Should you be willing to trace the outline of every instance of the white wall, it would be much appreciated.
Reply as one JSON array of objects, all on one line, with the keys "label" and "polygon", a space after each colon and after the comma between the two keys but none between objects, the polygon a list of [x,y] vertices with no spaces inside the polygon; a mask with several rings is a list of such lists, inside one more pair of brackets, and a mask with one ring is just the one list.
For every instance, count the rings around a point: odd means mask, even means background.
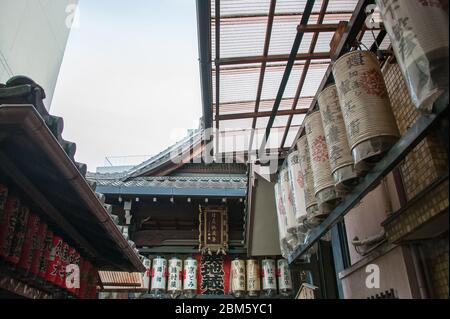
[{"label": "white wall", "polygon": [[78,3],[78,0],[0,0],[0,83],[4,83],[14,75],[24,75],[29,77],[44,88],[47,97],[45,103],[49,109],[51,103],[70,30],[66,25],[66,20],[70,13],[65,13],[68,5]]}]

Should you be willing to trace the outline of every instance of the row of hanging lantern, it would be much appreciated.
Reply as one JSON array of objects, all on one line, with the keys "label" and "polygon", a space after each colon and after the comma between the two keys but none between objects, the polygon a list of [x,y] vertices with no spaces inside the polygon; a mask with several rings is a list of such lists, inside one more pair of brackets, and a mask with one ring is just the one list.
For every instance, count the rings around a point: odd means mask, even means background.
[{"label": "row of hanging lantern", "polygon": [[143,263],[147,270],[144,274],[143,281],[143,286],[150,289],[151,286],[150,293],[156,296],[163,297],[166,293],[173,298],[183,295],[187,298],[193,298],[197,293],[197,260],[191,257],[187,257],[184,261],[177,257],[173,257],[168,260],[162,257],[158,256],[152,260],[146,258]]},{"label": "row of hanging lantern", "polygon": [[242,260],[244,259],[236,258],[231,262],[230,279],[230,291],[237,299],[245,296],[256,297],[262,294],[268,296],[273,296],[277,294],[277,282],[278,284],[278,291],[280,295],[287,296],[291,295],[293,290],[291,273],[286,259],[280,259],[276,260],[269,258],[262,259],[261,264],[261,270],[258,260],[254,259]]},{"label": "row of hanging lantern", "polygon": [[[297,142],[297,151],[290,154],[281,170],[275,189],[280,236],[280,247],[284,257],[303,240],[307,231],[321,222],[340,200],[358,181],[361,176],[373,166],[400,137],[391,108],[389,97],[376,55],[367,51],[352,51],[339,58],[333,65],[333,73],[336,85],[331,85],[323,90],[318,96],[319,110],[305,117],[305,134]],[[448,90],[449,27],[448,1],[429,1],[417,0],[405,1],[391,0],[377,0],[384,26],[391,40],[393,50],[398,64],[401,70],[410,96],[417,108],[426,111],[431,111],[433,102],[444,92]],[[289,172],[290,188],[286,184],[286,166]]]},{"label": "row of hanging lantern", "polygon": [[[260,263],[257,259],[251,259],[245,260],[238,257],[231,261],[230,270],[230,293],[239,298],[247,295],[251,297],[256,297],[262,294],[269,296],[277,295],[277,281],[279,294],[286,296],[292,294],[292,278],[288,263],[286,259],[276,259],[266,258],[261,260],[261,268]],[[173,257],[168,260],[162,257],[157,256],[152,260],[145,258],[144,265],[147,269],[143,281],[144,287],[150,288],[150,293],[157,297],[162,297],[168,295],[174,299],[182,295],[187,298],[193,298],[197,293],[198,284],[197,281],[197,260],[191,257],[187,257],[184,261],[177,257]]]},{"label": "row of hanging lantern", "polygon": [[305,134],[296,142],[297,151],[291,153],[281,168],[275,188],[280,237],[281,255],[286,256],[305,240],[308,230],[318,225],[337,205],[340,201],[357,183],[360,177],[378,161],[400,137],[391,108],[389,97],[376,55],[371,52],[358,50],[346,53],[333,64],[333,73],[336,83],[325,88],[318,96],[318,109],[305,117]]}]

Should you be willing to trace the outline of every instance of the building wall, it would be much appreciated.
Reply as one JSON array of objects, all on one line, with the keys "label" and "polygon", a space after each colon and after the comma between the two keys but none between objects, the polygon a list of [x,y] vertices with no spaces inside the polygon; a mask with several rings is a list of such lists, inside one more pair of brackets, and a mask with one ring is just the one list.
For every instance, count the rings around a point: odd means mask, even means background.
[{"label": "building wall", "polygon": [[66,20],[70,13],[66,13],[67,5],[79,3],[78,0],[1,0],[0,5],[0,83],[4,83],[14,75],[24,75],[29,77],[44,88],[47,97],[45,101],[46,107],[50,108],[52,99],[70,30],[66,25]]},{"label": "building wall", "polygon": [[[342,281],[343,290],[345,299],[364,299],[375,296],[391,289],[393,289],[396,297],[402,299],[418,298],[418,291],[411,259],[407,249],[401,246],[398,246],[391,250],[384,252],[374,259],[366,260],[341,273],[340,277]],[[379,288],[368,288],[366,285],[366,280],[373,272],[366,266],[376,264],[379,268]]]},{"label": "building wall", "polygon": [[[448,147],[440,136],[439,132],[434,130],[424,140],[411,151],[400,166],[406,195],[409,201],[441,177],[448,174]],[[390,242],[399,242],[404,237],[413,232],[421,226],[444,214],[448,214],[449,201],[448,182],[448,177],[399,216],[386,225],[387,236]],[[394,63],[387,64],[384,73],[394,113],[401,135],[417,120],[420,114],[409,97],[399,66]],[[448,285],[448,231],[445,239],[432,239],[426,243],[428,256],[425,261],[429,272],[432,285],[432,295],[437,298],[449,298]]]}]

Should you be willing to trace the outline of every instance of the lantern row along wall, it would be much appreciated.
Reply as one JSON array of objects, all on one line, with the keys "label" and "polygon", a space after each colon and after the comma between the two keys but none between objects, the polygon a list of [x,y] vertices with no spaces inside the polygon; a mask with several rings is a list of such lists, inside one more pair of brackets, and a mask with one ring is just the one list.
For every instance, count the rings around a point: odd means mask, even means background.
[{"label": "lantern row along wall", "polygon": [[[77,298],[95,298],[98,270],[73,247],[69,245],[63,237],[51,228],[49,224],[38,214],[31,209],[29,203],[19,194],[11,191],[7,186],[0,184],[0,265],[19,275],[22,281],[29,283],[36,287],[45,287],[44,291],[57,292],[63,292],[70,296]],[[79,287],[74,283],[75,276],[78,272],[75,268],[79,268]]]},{"label": "lantern row along wall", "polygon": [[360,177],[378,162],[400,137],[392,111],[387,91],[377,58],[372,52],[356,50],[345,54],[334,63],[332,71],[337,85],[330,85],[318,94],[318,109],[305,117],[305,134],[296,142],[297,150],[289,154],[279,173],[278,181],[275,186],[280,237],[280,244],[283,256],[287,256],[297,246],[303,242],[308,230],[318,225],[337,205],[340,201],[358,182]]},{"label": "lantern row along wall", "polygon": [[[256,259],[242,259],[237,257],[231,261],[230,270],[229,287],[229,291],[234,297],[239,298],[247,296],[252,297],[256,297],[261,295],[274,296],[278,293],[284,296],[290,296],[293,291],[292,278],[287,259],[279,259],[265,258],[260,261]],[[151,294],[157,297],[162,297],[167,296],[172,298],[176,298],[180,296],[187,298],[193,298],[197,295],[198,289],[198,261],[190,256],[183,260],[177,257],[173,257],[168,260],[165,258],[157,256],[152,260],[145,258],[143,263],[147,269],[143,279],[144,287],[150,290]]]},{"label": "lantern row along wall", "polygon": [[[308,230],[318,225],[371,167],[380,160],[398,139],[399,135],[388,94],[376,55],[368,51],[350,51],[338,59],[332,66],[335,85],[330,85],[318,94],[318,111],[308,114],[305,120],[305,135],[299,138],[296,145],[297,150],[290,154],[281,168],[275,190],[280,237],[280,246],[284,257],[301,242]],[[409,94],[416,107],[424,111],[430,111],[433,103],[441,93],[448,89],[449,31],[448,1],[404,1],[392,0],[377,0],[385,28],[390,38],[395,55],[408,88]]]}]

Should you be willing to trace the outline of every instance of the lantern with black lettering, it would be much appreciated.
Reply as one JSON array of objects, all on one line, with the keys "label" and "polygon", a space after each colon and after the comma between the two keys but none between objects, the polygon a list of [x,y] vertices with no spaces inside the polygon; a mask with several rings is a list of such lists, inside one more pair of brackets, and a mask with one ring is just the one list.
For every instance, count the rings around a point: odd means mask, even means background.
[{"label": "lantern with black lettering", "polygon": [[17,266],[23,270],[23,271],[28,272],[30,269],[32,262],[34,250],[36,249],[37,245],[37,240],[40,223],[40,219],[38,215],[31,213],[30,214],[28,221],[24,243],[22,248],[21,257]]},{"label": "lantern with black lettering", "polygon": [[7,199],[4,205],[3,220],[0,230],[0,256],[6,259],[9,255],[14,238],[14,234],[18,218],[20,207],[20,202],[19,198],[14,195],[10,195]]},{"label": "lantern with black lettering", "polygon": [[261,289],[260,276],[261,276],[260,271],[258,260],[254,259],[250,259],[246,261],[246,267],[247,287],[247,291],[249,296],[252,297],[257,297],[259,294]]},{"label": "lantern with black lettering", "polygon": [[146,269],[146,270],[143,274],[143,285],[146,290],[146,292],[148,292],[150,288],[151,274],[151,260],[147,258],[144,258],[143,260],[143,264]]},{"label": "lantern with black lettering", "polygon": [[233,295],[237,298],[243,297],[245,295],[246,287],[245,265],[245,261],[236,257],[235,259],[231,261],[231,270],[230,274],[231,278],[230,282],[231,284],[231,291]]},{"label": "lantern with black lettering", "polygon": [[41,256],[40,254],[39,263],[39,271],[38,273],[39,277],[45,280],[46,278],[47,270],[49,261],[53,246],[53,239],[54,235],[52,231],[51,230],[47,228],[45,237],[43,250]]},{"label": "lantern with black lettering", "polygon": [[33,254],[32,261],[30,269],[30,273],[34,275],[35,276],[39,274],[39,269],[41,257],[45,249],[45,243],[47,232],[47,225],[45,222],[41,221],[39,225],[39,228],[36,236],[36,240],[35,242],[36,246],[33,250]]},{"label": "lantern with black lettering", "polygon": [[277,291],[276,274],[275,260],[267,258],[266,258],[262,260],[262,285],[263,291],[266,296],[271,296],[275,295]]},{"label": "lantern with black lettering", "polygon": [[277,260],[277,276],[278,282],[279,292],[281,295],[288,296],[292,294],[292,290],[293,290],[291,273],[289,267],[288,261],[285,259],[281,259]]},{"label": "lantern with black lettering", "polygon": [[59,270],[61,265],[62,259],[62,254],[64,242],[62,238],[56,235],[53,236],[51,251],[49,256],[47,269],[45,277],[46,281],[56,284],[57,279],[59,274]]},{"label": "lantern with black lettering", "polygon": [[153,259],[152,264],[152,272],[151,289],[151,293],[155,295],[159,296],[165,293],[166,291],[166,287],[167,265],[167,260],[164,258],[158,256]]},{"label": "lantern with black lettering", "polygon": [[168,266],[169,270],[168,281],[168,286],[167,288],[168,292],[172,298],[175,298],[181,295],[182,291],[182,260],[176,257],[172,257],[169,261]]},{"label": "lantern with black lettering", "polygon": [[194,259],[190,257],[188,257],[184,262],[184,272],[183,293],[186,298],[193,298],[196,296],[197,292],[198,283],[197,282],[197,260]]}]

